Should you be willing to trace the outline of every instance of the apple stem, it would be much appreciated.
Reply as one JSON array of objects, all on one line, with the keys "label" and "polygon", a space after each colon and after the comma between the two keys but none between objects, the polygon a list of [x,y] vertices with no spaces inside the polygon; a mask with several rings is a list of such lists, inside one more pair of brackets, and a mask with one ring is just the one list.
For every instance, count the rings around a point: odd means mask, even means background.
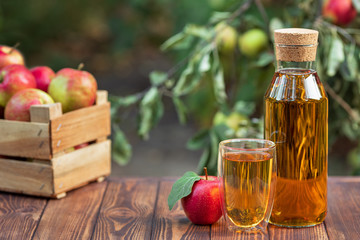
[{"label": "apple stem", "polygon": [[204,167],[205,177],[206,180],[208,180],[208,176],[207,167]]},{"label": "apple stem", "polygon": [[13,50],[18,48],[20,44],[20,42],[17,42],[12,48],[8,54],[10,54],[14,51]]},{"label": "apple stem", "polygon": [[77,70],[82,70],[84,66],[84,63],[80,63],[78,66]]}]

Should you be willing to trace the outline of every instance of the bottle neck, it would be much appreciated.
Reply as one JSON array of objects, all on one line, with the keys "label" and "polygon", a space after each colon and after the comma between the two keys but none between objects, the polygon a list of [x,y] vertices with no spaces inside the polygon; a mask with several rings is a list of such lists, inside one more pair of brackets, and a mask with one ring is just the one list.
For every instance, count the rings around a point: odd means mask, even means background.
[{"label": "bottle neck", "polygon": [[276,70],[279,71],[283,69],[304,69],[316,71],[316,65],[315,61],[296,62],[281,61],[279,60],[277,61]]}]

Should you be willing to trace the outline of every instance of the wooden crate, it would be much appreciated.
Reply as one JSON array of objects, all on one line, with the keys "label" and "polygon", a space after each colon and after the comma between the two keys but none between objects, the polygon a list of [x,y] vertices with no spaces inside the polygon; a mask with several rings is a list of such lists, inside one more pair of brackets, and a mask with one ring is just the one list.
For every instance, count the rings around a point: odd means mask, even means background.
[{"label": "wooden crate", "polygon": [[[106,139],[110,134],[110,104],[107,100],[107,91],[98,91],[96,105],[62,114],[60,103],[46,105],[32,106],[30,110],[31,122],[25,122],[0,120],[0,190],[40,196],[61,198],[65,196],[67,191],[84,185],[92,181],[100,181],[110,174],[111,168],[111,141]],[[74,151],[73,146],[88,142],[93,143],[88,146]]]}]

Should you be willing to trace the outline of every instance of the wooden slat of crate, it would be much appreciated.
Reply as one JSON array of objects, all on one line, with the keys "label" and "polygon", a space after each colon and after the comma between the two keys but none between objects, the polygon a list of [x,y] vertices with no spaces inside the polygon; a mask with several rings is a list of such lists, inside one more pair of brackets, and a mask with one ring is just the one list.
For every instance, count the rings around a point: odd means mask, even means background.
[{"label": "wooden slat of crate", "polygon": [[49,159],[51,154],[50,150],[49,141],[50,141],[49,134],[49,124],[41,123],[34,123],[14,121],[0,120],[0,155],[23,157],[37,158],[44,159]]},{"label": "wooden slat of crate", "polygon": [[50,196],[53,192],[53,173],[52,166],[48,164],[44,164],[33,162],[29,162],[16,160],[4,159],[0,158],[0,190],[20,193],[24,193],[33,195],[44,196]]},{"label": "wooden slat of crate", "polygon": [[51,144],[53,154],[82,143],[91,141],[106,136],[110,135],[110,103],[107,103],[81,109],[75,111],[69,112],[51,121],[50,125],[51,133]]},{"label": "wooden slat of crate", "polygon": [[76,188],[100,177],[109,175],[111,170],[111,158],[110,154],[111,142],[112,141],[108,140],[103,142],[95,144],[89,146],[61,156],[52,159],[54,174],[54,189],[55,195]]}]

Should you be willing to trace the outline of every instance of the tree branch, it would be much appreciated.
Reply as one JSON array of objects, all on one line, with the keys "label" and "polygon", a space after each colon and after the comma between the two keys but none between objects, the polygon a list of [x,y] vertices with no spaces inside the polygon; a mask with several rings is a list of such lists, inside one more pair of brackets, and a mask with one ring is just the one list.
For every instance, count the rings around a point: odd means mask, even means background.
[{"label": "tree branch", "polygon": [[325,82],[323,82],[324,87],[325,89],[332,98],[345,110],[353,121],[358,122],[359,122],[359,116],[355,110],[351,108],[351,106],[341,97]]}]

